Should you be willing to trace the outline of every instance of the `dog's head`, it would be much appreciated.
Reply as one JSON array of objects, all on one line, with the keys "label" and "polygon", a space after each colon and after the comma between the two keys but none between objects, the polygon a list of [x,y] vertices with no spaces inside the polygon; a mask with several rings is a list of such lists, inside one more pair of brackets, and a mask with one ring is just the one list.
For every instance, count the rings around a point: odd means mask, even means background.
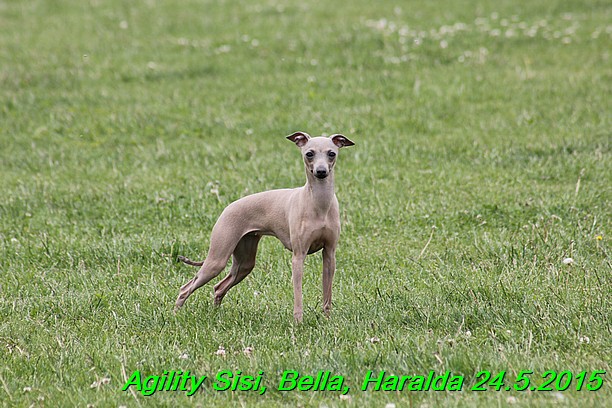
[{"label": "dog's head", "polygon": [[304,132],[296,132],[286,137],[291,140],[300,148],[307,171],[316,178],[321,180],[327,178],[332,171],[340,148],[354,145],[354,143],[343,135],[339,134],[335,134],[328,137],[312,137],[308,134]]}]

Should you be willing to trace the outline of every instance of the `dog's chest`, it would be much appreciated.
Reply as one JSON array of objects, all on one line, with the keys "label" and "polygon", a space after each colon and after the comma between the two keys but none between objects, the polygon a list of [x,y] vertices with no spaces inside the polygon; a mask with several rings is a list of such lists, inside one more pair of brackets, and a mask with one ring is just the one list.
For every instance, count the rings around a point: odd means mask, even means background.
[{"label": "dog's chest", "polygon": [[312,253],[316,252],[320,250],[331,240],[334,235],[333,230],[326,222],[321,222],[313,228],[308,235],[310,243],[308,253]]}]

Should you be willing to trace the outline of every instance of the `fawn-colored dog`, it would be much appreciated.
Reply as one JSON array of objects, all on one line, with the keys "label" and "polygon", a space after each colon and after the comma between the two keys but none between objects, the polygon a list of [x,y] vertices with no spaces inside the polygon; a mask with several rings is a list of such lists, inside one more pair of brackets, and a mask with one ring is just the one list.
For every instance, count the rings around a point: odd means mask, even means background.
[{"label": "fawn-colored dog", "polygon": [[201,262],[195,262],[183,257],[178,258],[188,264],[201,267],[194,278],[181,287],[175,306],[178,310],[194,291],[218,275],[225,267],[232,254],[233,258],[230,273],[214,287],[214,304],[219,305],[229,289],[244,279],[254,268],[258,243],[263,235],[275,235],[292,254],[292,278],[294,293],[294,319],[301,323],[303,316],[302,279],[305,256],[323,249],[323,311],[327,316],[331,310],[332,284],[335,267],[335,253],[340,231],[339,205],[334,190],[334,168],[339,148],[355,144],[340,133],[327,137],[312,137],[301,131],[286,137],[300,147],[306,171],[307,181],[303,187],[291,189],[280,189],[262,192],[243,197],[227,206],[213,228],[207,258]]}]

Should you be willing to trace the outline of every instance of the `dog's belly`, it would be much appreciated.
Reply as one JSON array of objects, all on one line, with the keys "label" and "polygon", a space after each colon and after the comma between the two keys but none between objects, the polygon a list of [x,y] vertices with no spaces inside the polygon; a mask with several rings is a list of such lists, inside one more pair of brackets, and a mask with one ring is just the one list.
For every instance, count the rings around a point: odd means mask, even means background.
[{"label": "dog's belly", "polygon": [[[291,241],[288,236],[280,236],[271,232],[267,231],[252,231],[246,235],[263,236],[261,235],[273,236],[280,240],[284,247],[290,251],[292,251]],[[312,254],[317,252],[324,248],[325,241],[320,237],[312,241],[308,249],[308,254]]]},{"label": "dog's belly", "polygon": [[257,230],[259,231],[254,231],[249,233],[248,235],[256,235],[263,236],[261,235],[277,237],[276,238],[282,243],[284,247],[290,251],[292,251],[292,248],[290,239],[288,235],[289,234],[276,233],[271,231],[261,230]]}]

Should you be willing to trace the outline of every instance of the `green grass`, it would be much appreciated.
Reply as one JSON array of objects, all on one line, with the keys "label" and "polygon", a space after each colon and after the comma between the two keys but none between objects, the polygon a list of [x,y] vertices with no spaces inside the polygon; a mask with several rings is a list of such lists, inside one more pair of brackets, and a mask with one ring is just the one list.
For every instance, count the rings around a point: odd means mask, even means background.
[{"label": "green grass", "polygon": [[[612,177],[610,96],[612,92],[610,56],[612,8],[608,1],[462,2],[316,1],[28,1],[0,2],[0,406],[7,406],[346,406],[508,406],[612,406],[611,258],[610,253]],[[297,129],[316,134],[345,133],[357,146],[341,151],[335,176],[343,226],[334,285],[334,312],[329,320],[321,314],[321,254],[308,257],[304,283],[305,313],[303,325],[293,325],[289,253],[273,238],[262,239],[255,272],[228,294],[221,309],[212,308],[211,284],[196,292],[178,315],[171,312],[178,290],[196,271],[174,261],[177,254],[198,258],[205,255],[212,226],[226,204],[251,192],[302,185],[305,178],[297,149],[283,137]],[[150,397],[120,391],[128,375],[138,369],[145,375],[160,375],[165,370],[187,370],[212,377],[225,369],[265,374],[266,394],[205,391],[189,398],[182,393],[159,392]],[[510,386],[521,370],[534,370],[533,381],[540,386],[544,372],[608,370],[600,391],[576,390],[575,380],[567,392],[470,391],[480,370],[506,371]],[[405,375],[450,371],[466,378],[463,392],[359,391],[367,370]],[[285,369],[313,375],[323,369],[344,376],[351,389],[348,401],[331,392],[280,392],[274,389]]]}]

